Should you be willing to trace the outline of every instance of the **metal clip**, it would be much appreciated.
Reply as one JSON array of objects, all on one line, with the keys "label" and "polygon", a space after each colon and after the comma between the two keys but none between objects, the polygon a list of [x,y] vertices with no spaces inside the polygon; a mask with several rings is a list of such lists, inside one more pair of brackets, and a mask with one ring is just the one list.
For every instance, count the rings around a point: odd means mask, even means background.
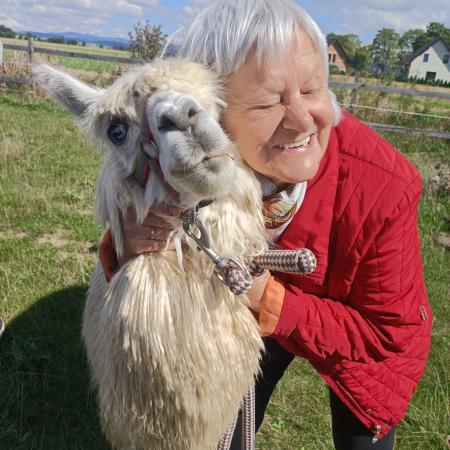
[{"label": "metal clip", "polygon": [[[196,212],[197,211],[193,210],[191,215],[186,218],[183,222],[183,228],[186,234],[193,240],[194,240],[198,247],[198,249],[206,253],[211,259],[215,265],[220,264],[221,259],[211,248],[211,240],[210,236],[209,231],[206,227],[196,216]],[[199,237],[195,232],[199,232]]]},{"label": "metal clip", "polygon": [[190,215],[183,220],[183,228],[188,237],[190,237],[196,244],[199,251],[203,251],[212,261],[215,266],[214,274],[223,283],[229,287],[229,283],[227,280],[227,272],[233,268],[238,269],[245,274],[249,274],[247,268],[239,262],[233,259],[219,256],[211,247],[211,240],[209,230],[198,218],[196,214],[196,209],[193,209]]}]

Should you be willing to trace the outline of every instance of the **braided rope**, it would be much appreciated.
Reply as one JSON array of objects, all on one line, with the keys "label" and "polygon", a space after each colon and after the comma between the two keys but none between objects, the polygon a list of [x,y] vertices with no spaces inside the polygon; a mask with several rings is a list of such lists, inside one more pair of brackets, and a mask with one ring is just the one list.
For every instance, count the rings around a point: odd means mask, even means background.
[{"label": "braided rope", "polygon": [[[248,265],[249,271],[236,266],[230,266],[225,272],[223,276],[224,280],[233,294],[238,295],[245,294],[251,286],[253,277],[261,276],[265,270],[289,273],[310,274],[315,270],[317,263],[316,256],[308,249],[305,248],[297,250],[270,250],[261,255],[254,258]],[[242,433],[241,450],[255,450],[255,389],[254,384],[244,398],[242,413]],[[237,416],[227,431],[220,441],[218,446],[218,450],[229,450],[231,445],[237,421]]]},{"label": "braided rope", "polygon": [[230,426],[227,431],[219,442],[217,450],[229,450],[232,442],[233,437],[237,422],[238,417],[236,416],[234,420]]},{"label": "braided rope", "polygon": [[255,436],[256,432],[255,425],[255,387],[253,384],[244,398],[244,403],[242,417],[242,434],[243,438],[241,444],[241,450],[255,450]]},{"label": "braided rope", "polygon": [[304,248],[296,250],[270,250],[261,255],[254,258],[253,259],[250,264],[250,270],[253,274],[254,272],[259,273],[265,269],[280,272],[289,273],[310,274],[315,270],[317,263],[315,255],[308,249]]},{"label": "braided rope", "polygon": [[[256,432],[255,419],[255,387],[253,384],[245,396],[243,401],[241,431],[242,429],[241,450],[255,450],[255,436]],[[229,450],[232,442],[238,418],[238,416],[236,416],[233,422],[230,426],[227,431],[219,442],[217,450]]]},{"label": "braided rope", "polygon": [[229,268],[225,271],[224,278],[225,282],[228,286],[233,294],[238,295],[245,294],[252,285],[252,277],[257,277],[262,275],[265,270],[270,270],[278,272],[303,274],[306,275],[311,273],[315,270],[317,263],[316,256],[308,249],[305,248],[297,250],[270,250],[254,258],[248,264],[249,272],[234,266]]}]

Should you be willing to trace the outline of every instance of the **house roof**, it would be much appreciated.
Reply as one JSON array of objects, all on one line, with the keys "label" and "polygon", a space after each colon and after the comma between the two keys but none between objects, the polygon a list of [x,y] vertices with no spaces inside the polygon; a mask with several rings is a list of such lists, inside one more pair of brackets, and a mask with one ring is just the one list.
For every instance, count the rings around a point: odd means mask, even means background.
[{"label": "house roof", "polygon": [[349,63],[349,59],[343,47],[340,43],[338,39],[333,39],[329,41],[328,40],[328,45],[334,45],[334,46],[339,53],[340,53],[343,60],[344,60],[345,64],[347,64]]},{"label": "house roof", "polygon": [[410,55],[407,56],[403,61],[403,63],[407,65],[409,64],[416,58],[426,51],[437,42],[441,41],[450,53],[449,49],[442,38],[438,37],[427,42]]}]

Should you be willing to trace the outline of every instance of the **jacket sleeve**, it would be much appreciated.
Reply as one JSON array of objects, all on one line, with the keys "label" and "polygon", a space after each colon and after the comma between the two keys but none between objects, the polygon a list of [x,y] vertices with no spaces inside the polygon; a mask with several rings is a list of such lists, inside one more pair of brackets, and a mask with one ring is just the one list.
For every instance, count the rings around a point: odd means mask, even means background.
[{"label": "jacket sleeve", "polygon": [[417,224],[418,206],[421,190],[421,181],[419,176],[407,189],[400,203],[392,215],[388,218],[364,257],[359,263],[348,298],[343,301],[319,297],[305,293],[297,286],[283,283],[275,279],[270,280],[261,303],[260,322],[262,335],[270,335],[285,343],[291,351],[310,360],[323,360],[331,357],[353,361],[366,362],[383,359],[404,350],[411,337],[421,332],[422,321],[427,320],[430,313],[424,285]]}]

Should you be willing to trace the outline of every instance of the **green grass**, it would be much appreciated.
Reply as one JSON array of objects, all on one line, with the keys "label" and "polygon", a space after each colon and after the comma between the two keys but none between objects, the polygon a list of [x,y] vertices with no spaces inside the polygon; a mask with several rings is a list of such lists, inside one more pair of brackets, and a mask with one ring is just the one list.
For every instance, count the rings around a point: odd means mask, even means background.
[{"label": "green grass", "polygon": [[[36,54],[34,58],[35,62],[40,63],[45,63],[53,65],[61,65],[69,69],[81,70],[86,71],[103,73],[104,72],[114,72],[125,65],[114,62],[94,60],[74,57],[57,56],[40,54]],[[14,64],[20,63],[21,68],[27,64],[27,55],[26,53],[14,51],[6,49],[4,52],[4,63]]]},{"label": "green grass", "polygon": [[[130,57],[130,52],[126,51],[116,50],[109,48],[101,48],[97,46],[79,46],[63,44],[50,43],[43,41],[36,41],[36,39],[33,43],[34,47],[39,48],[47,48],[52,49],[72,52],[92,54],[105,55],[109,56]],[[29,41],[25,40],[6,38],[1,38],[2,44],[11,44],[16,45],[27,46]]]},{"label": "green grass", "polygon": [[[117,62],[99,61],[81,58],[71,57],[52,56],[41,54],[36,52],[34,57],[36,61],[41,62],[45,61],[51,64],[60,64],[70,69],[83,70],[97,72],[112,72],[117,70],[120,66]],[[41,48],[45,48],[70,52],[88,54],[126,58],[130,58],[130,52],[92,46],[78,46],[63,44],[57,44],[44,42],[34,41],[34,46],[36,49]],[[14,59],[27,59],[27,54],[23,52],[12,51],[4,49],[4,59],[5,63]],[[28,42],[24,40],[15,39],[1,38],[1,41],[5,44],[12,44],[16,45],[27,46]]]},{"label": "green grass", "polygon": [[[430,130],[450,132],[450,101],[441,99],[431,99],[423,97],[419,97],[371,92],[367,91],[360,91],[355,104],[368,107],[379,108],[379,110],[360,108],[355,108],[355,114],[364,121],[368,121]],[[347,104],[351,104],[351,91],[342,89],[333,89],[341,103]],[[402,111],[444,117],[444,118],[402,114],[395,111]],[[383,109],[391,110],[393,111],[383,111]]]},{"label": "green grass", "polygon": [[[97,419],[95,396],[89,389],[89,376],[80,335],[81,316],[88,282],[95,258],[95,246],[101,231],[92,218],[94,187],[100,159],[96,151],[85,142],[67,114],[49,101],[24,99],[11,95],[0,95],[0,316],[7,320],[7,329],[0,343],[0,450],[107,450]],[[449,252],[433,241],[438,232],[449,232],[450,202],[448,195],[433,192],[430,182],[436,162],[450,159],[450,142],[393,134],[387,137],[420,168],[425,179],[425,188],[420,213],[420,228],[427,287],[435,318],[433,346],[428,367],[404,422],[399,426],[397,450],[448,449],[450,376],[448,362],[450,346]],[[257,441],[259,450],[301,450],[332,449],[331,428],[327,388],[307,362],[298,358],[291,366],[276,390]]]}]

